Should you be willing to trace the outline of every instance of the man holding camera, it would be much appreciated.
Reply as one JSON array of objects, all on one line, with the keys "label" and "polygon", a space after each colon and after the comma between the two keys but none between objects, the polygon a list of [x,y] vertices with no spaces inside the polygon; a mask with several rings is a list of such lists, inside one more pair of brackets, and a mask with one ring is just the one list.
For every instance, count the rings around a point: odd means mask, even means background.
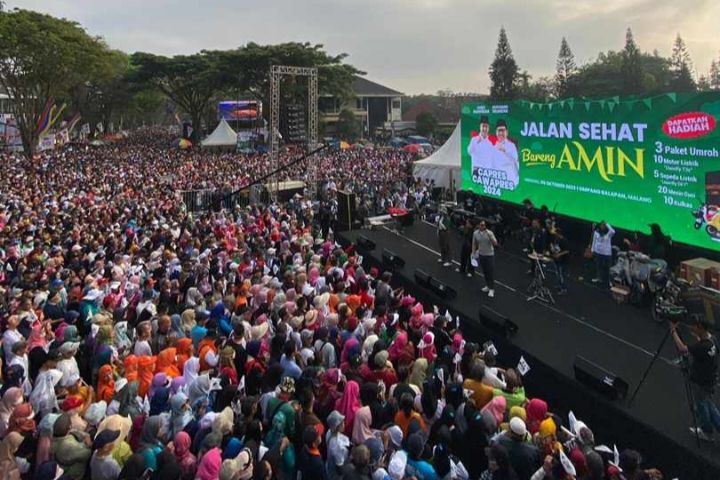
[{"label": "man holding camera", "polygon": [[709,330],[709,325],[703,317],[696,316],[692,324],[692,334],[697,341],[691,345],[686,345],[680,337],[677,330],[678,322],[672,322],[670,327],[673,339],[680,353],[689,357],[689,373],[694,403],[694,409],[699,427],[690,427],[691,433],[703,441],[714,442],[714,431],[720,432],[720,411],[713,399],[717,382],[718,364],[718,350],[716,341]]}]

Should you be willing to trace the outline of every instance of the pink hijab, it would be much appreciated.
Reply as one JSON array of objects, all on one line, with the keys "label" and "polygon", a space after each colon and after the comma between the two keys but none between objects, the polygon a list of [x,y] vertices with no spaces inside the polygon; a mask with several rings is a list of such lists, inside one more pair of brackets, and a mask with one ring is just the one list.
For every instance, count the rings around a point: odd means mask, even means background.
[{"label": "pink hijab", "polygon": [[371,429],[372,415],[370,408],[371,407],[365,406],[356,411],[351,440],[357,445],[363,444],[368,439],[373,437],[373,433]]},{"label": "pink hijab", "polygon": [[502,423],[506,409],[506,398],[503,396],[495,396],[490,402],[481,409],[481,413],[486,411],[490,412],[495,419],[498,425]]},{"label": "pink hijab", "polygon": [[408,336],[407,332],[399,331],[394,341],[388,349],[389,357],[391,361],[395,362],[399,357],[403,351],[408,342]]},{"label": "pink hijab", "polygon": [[220,448],[214,447],[207,452],[201,459],[196,476],[196,480],[218,480],[220,473],[222,461]]},{"label": "pink hijab", "polygon": [[197,461],[195,456],[190,452],[191,440],[190,436],[186,432],[182,431],[175,435],[173,444],[174,446],[174,455],[184,475],[191,477],[194,476]]},{"label": "pink hijab", "polygon": [[360,400],[360,389],[358,383],[351,380],[346,385],[342,397],[337,400],[334,408],[343,415],[345,416],[345,434],[351,436],[352,434],[354,421],[356,413],[361,407]]},{"label": "pink hijab", "polygon": [[546,417],[548,410],[548,406],[546,402],[540,399],[534,398],[536,399],[531,399],[526,407],[527,417],[527,426],[529,431],[533,434],[538,432],[540,424]]},{"label": "pink hijab", "polygon": [[344,345],[343,349],[341,353],[341,365],[345,364],[345,363],[349,362],[349,354],[352,349],[359,346],[359,342],[356,337],[353,336],[347,340]]}]

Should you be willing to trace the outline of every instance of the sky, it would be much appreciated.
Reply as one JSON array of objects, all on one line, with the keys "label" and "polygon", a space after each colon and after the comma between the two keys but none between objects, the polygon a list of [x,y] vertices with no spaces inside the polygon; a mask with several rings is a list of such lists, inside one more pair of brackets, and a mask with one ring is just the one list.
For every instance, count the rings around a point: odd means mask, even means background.
[{"label": "sky", "polygon": [[188,54],[204,49],[231,49],[251,41],[262,44],[296,41],[324,44],[330,54],[348,53],[347,61],[368,74],[367,78],[410,95],[448,89],[453,91],[486,93],[489,87],[488,68],[492,61],[500,27],[506,28],[516,61],[534,77],[553,74],[561,37],[566,37],[579,65],[592,60],[601,51],[622,49],[626,28],[631,27],[641,50],[669,55],[676,35],[680,33],[687,45],[697,73],[706,74],[713,58],[720,58],[720,0],[331,0],[68,0],[7,0],[7,8],[27,8],[78,21],[90,34],[103,36],[110,46],[127,52],[142,51],[165,55]]}]

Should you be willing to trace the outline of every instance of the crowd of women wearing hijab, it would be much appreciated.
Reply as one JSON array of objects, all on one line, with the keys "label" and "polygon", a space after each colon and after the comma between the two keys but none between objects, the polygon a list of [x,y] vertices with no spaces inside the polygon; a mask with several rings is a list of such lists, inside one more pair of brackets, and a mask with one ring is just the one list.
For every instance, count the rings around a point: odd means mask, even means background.
[{"label": "crowd of women wearing hijab", "polygon": [[[465,339],[453,319],[396,288],[390,273],[365,268],[351,246],[341,249],[330,232],[324,237],[308,204],[257,206],[194,216],[187,214],[163,178],[172,172],[187,176],[185,186],[234,186],[238,180],[221,155],[200,163],[202,153],[181,154],[158,145],[155,138],[141,133],[120,144],[96,150],[67,150],[31,159],[3,155],[5,174],[0,179],[0,326],[2,337],[0,404],[0,479],[191,479],[208,480],[421,479],[631,479],[658,472],[642,470],[638,453],[597,446],[590,429],[575,417],[566,421],[552,414],[544,400],[527,397],[518,371],[496,367],[494,354]],[[352,152],[346,162],[355,185],[392,195],[405,194],[395,187],[404,158]],[[338,166],[326,159],[329,182]],[[390,158],[392,168],[383,173],[381,161]],[[365,171],[355,165],[366,157]]]}]

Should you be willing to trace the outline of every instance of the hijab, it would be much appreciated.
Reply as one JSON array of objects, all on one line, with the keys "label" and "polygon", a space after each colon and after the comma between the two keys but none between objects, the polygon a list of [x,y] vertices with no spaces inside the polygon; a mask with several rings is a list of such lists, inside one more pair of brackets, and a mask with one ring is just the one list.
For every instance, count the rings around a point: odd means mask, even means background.
[{"label": "hijab", "polygon": [[138,357],[134,355],[130,355],[124,359],[124,370],[125,368],[124,377],[129,381],[127,382],[132,382],[138,379]]},{"label": "hijab", "polygon": [[115,392],[115,381],[113,375],[113,369],[111,365],[106,364],[99,368],[98,377],[97,398],[104,401],[109,404],[111,402]]},{"label": "hijab", "polygon": [[531,399],[526,407],[527,421],[527,427],[529,432],[533,435],[539,431],[540,424],[545,418],[548,411],[548,404],[543,400],[535,398],[536,399]]},{"label": "hijab", "polygon": [[408,335],[405,331],[400,331],[388,349],[389,357],[393,362],[397,362],[397,361],[408,343]]},{"label": "hijab", "polygon": [[173,443],[174,449],[174,454],[178,461],[181,462],[192,455],[190,451],[191,441],[189,434],[183,431],[180,431],[174,435],[174,439]]},{"label": "hijab", "polygon": [[422,387],[427,375],[428,365],[427,359],[423,358],[417,358],[413,364],[411,373],[409,377],[409,384],[417,386],[418,388],[422,388]]},{"label": "hijab", "polygon": [[184,429],[187,424],[193,419],[193,414],[191,408],[184,408],[186,403],[188,402],[188,398],[183,392],[179,392],[170,397],[171,421],[172,434],[176,434]]},{"label": "hijab", "polygon": [[185,380],[185,385],[189,387],[193,381],[198,377],[200,365],[198,357],[190,357],[185,361],[183,368],[183,376]]},{"label": "hijab", "polygon": [[176,348],[171,347],[163,350],[158,354],[157,358],[156,369],[155,371],[165,373],[170,379],[180,376],[180,371],[177,365],[176,352],[177,352]]},{"label": "hijab", "polygon": [[22,434],[27,433],[36,433],[36,424],[34,418],[34,413],[30,403],[23,403],[14,408],[8,422],[8,432],[18,432]]},{"label": "hijab", "polygon": [[503,420],[507,405],[506,399],[503,395],[492,397],[492,400],[481,409],[481,413],[488,412],[492,415],[496,422],[496,425],[500,425]]},{"label": "hijab", "polygon": [[132,381],[125,385],[115,397],[119,404],[118,413],[123,416],[127,416],[134,418],[141,413],[140,405],[138,403],[137,398],[139,386],[139,381]]},{"label": "hijab", "polygon": [[162,387],[155,390],[151,399],[150,400],[150,408],[149,415],[151,416],[160,415],[168,410],[168,406],[170,395],[170,389],[167,387]]},{"label": "hijab", "polygon": [[152,416],[147,418],[143,425],[140,437],[138,451],[140,451],[158,446],[161,442],[159,438],[162,426],[163,420],[160,416]]},{"label": "hijab", "polygon": [[[19,432],[12,432],[5,436],[5,437],[0,444],[0,470],[7,476],[4,478],[14,478],[10,475],[13,470],[17,470],[17,464],[15,458],[15,454],[18,450],[24,439],[24,438]],[[20,477],[18,472],[17,478]]]},{"label": "hijab", "polygon": [[221,452],[219,448],[215,447],[209,450],[202,458],[198,467],[198,470],[196,474],[196,480],[218,480],[222,462]]},{"label": "hijab", "polygon": [[182,339],[186,337],[185,333],[182,326],[182,320],[181,315],[177,314],[173,314],[171,317],[171,330],[174,334],[176,339]]},{"label": "hijab", "polygon": [[375,437],[371,429],[372,417],[370,406],[365,406],[356,411],[351,440],[357,445],[363,444],[367,440]]},{"label": "hijab", "polygon": [[358,383],[352,380],[347,382],[342,397],[337,400],[335,406],[335,410],[339,411],[345,418],[346,425],[345,434],[349,436],[352,434],[354,419],[357,411],[361,408],[360,397],[360,389]]},{"label": "hijab", "polygon": [[0,423],[6,425],[15,408],[19,405],[23,403],[23,390],[18,387],[12,387],[7,390],[2,397],[2,401],[0,401]]},{"label": "hijab", "polygon": [[198,401],[208,400],[210,391],[210,378],[208,374],[203,374],[194,379],[188,386],[188,396],[191,405],[195,405]]}]

